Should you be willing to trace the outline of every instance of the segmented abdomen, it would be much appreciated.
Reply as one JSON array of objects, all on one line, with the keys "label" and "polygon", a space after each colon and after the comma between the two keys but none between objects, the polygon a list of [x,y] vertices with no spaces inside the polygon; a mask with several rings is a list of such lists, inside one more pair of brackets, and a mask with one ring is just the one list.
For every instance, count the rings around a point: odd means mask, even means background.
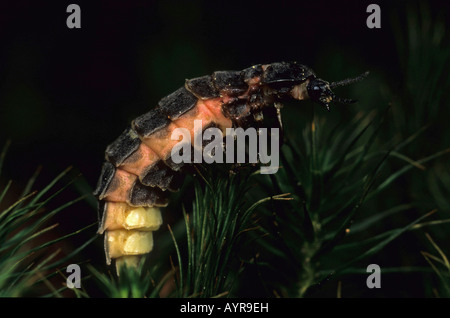
[{"label": "segmented abdomen", "polygon": [[167,205],[169,192],[178,190],[183,179],[182,164],[176,164],[171,159],[171,150],[178,140],[171,140],[172,131],[177,128],[187,128],[191,135],[191,144],[194,145],[194,120],[201,120],[201,130],[212,126],[218,127],[225,133],[226,128],[251,126],[262,117],[258,115],[263,107],[273,103],[272,95],[263,93],[264,85],[274,83],[287,72],[290,79],[297,76],[297,82],[303,80],[311,74],[308,68],[297,64],[276,63],[267,65],[256,65],[242,71],[218,71],[209,76],[204,76],[185,81],[185,85],[161,100],[155,108],[135,119],[130,126],[112,143],[107,147],[105,155],[106,161],[103,165],[101,175],[94,193],[99,198],[99,210],[101,217],[98,233],[105,233],[105,249],[108,265],[113,258],[122,261],[135,260],[132,256],[145,254],[151,251],[153,247],[152,232],[158,229],[162,223],[160,208]]}]

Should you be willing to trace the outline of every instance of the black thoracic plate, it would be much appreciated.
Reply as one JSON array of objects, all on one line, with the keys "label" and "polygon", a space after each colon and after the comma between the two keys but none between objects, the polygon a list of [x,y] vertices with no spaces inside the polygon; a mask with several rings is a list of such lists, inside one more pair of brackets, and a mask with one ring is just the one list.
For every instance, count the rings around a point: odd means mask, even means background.
[{"label": "black thoracic plate", "polygon": [[105,192],[108,188],[111,182],[114,177],[116,169],[115,168],[113,164],[109,162],[105,162],[102,167],[101,175],[100,176],[98,181],[97,186],[94,192],[94,196],[100,197],[104,195]]},{"label": "black thoracic plate", "polygon": [[198,100],[197,97],[190,92],[183,86],[176,91],[160,100],[158,104],[158,109],[164,114],[171,119],[174,120],[178,119],[181,115],[194,108]]},{"label": "black thoracic plate", "polygon": [[222,111],[225,116],[226,117],[232,119],[232,120],[241,116],[246,115],[247,109],[247,99],[240,99],[236,98],[236,99],[230,102],[231,103],[223,104],[222,107]]},{"label": "black thoracic plate", "polygon": [[220,95],[218,90],[215,87],[211,75],[207,75],[205,76],[199,77],[191,79],[186,80],[185,85],[186,89],[196,96],[197,98],[202,99],[206,99],[218,97]]},{"label": "black thoracic plate", "polygon": [[138,117],[132,122],[132,126],[135,131],[140,135],[144,137],[148,137],[155,132],[160,129],[170,124],[170,119],[163,113],[158,108],[154,108],[148,112]]},{"label": "black thoracic plate", "polygon": [[247,82],[252,79],[252,78],[261,76],[263,73],[262,65],[258,64],[260,65],[255,65],[241,71],[241,75],[243,80],[246,82]]},{"label": "black thoracic plate", "polygon": [[156,187],[147,187],[142,185],[137,179],[132,188],[130,195],[129,201],[130,205],[135,206],[145,206],[149,207],[156,206],[164,206],[168,204],[168,199],[162,190]]},{"label": "black thoracic plate", "polygon": [[236,99],[232,102],[227,104],[222,105],[222,111],[224,115],[232,121],[234,127],[240,127],[245,129],[254,125],[255,123],[254,117],[251,109],[249,109],[248,101],[245,99]]},{"label": "black thoracic plate", "polygon": [[105,154],[106,159],[117,167],[140,147],[141,141],[139,137],[136,132],[134,132],[131,128],[127,128],[116,140],[107,147]]},{"label": "black thoracic plate", "polygon": [[264,84],[268,84],[278,82],[303,82],[314,73],[306,66],[292,62],[281,62],[270,64],[265,70],[261,82]]},{"label": "black thoracic plate", "polygon": [[177,191],[179,186],[177,181],[180,178],[176,178],[182,173],[176,172],[171,169],[161,160],[154,165],[153,165],[142,179],[141,181],[143,185],[154,187],[158,187],[163,190],[169,189],[171,191]]},{"label": "black thoracic plate", "polygon": [[248,89],[248,85],[244,81],[240,71],[218,71],[213,73],[212,77],[214,82],[214,84],[217,90],[225,93],[231,96],[237,96],[243,94]]}]

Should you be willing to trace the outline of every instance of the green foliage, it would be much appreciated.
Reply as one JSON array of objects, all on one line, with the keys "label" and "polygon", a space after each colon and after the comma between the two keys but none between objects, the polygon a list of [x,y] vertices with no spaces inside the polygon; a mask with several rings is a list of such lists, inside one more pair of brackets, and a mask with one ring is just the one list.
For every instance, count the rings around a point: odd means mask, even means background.
[{"label": "green foliage", "polygon": [[[284,280],[293,282],[292,277],[297,277],[294,284],[281,286],[281,295],[291,297],[304,296],[312,286],[316,287],[324,281],[336,276],[354,264],[379,252],[389,243],[405,232],[417,228],[418,222],[433,213],[426,213],[411,222],[397,229],[382,232],[365,238],[363,234],[369,228],[373,227],[383,219],[393,214],[410,210],[413,206],[403,204],[381,211],[372,212],[365,205],[366,201],[380,196],[400,177],[418,164],[423,164],[441,155],[446,154],[448,150],[415,161],[397,152],[406,142],[385,150],[376,144],[376,135],[383,125],[363,117],[343,129],[329,129],[324,119],[319,126],[317,119],[313,120],[311,126],[304,131],[302,142],[295,145],[288,144],[282,151],[282,170],[271,178],[272,186],[276,191],[291,193],[295,196],[290,206],[278,205],[271,212],[273,222],[266,227],[269,240],[264,244],[286,261],[276,268],[276,272],[290,275]],[[381,172],[393,157],[402,159],[406,163],[397,170],[383,176]],[[407,142],[412,142],[415,138],[409,138]],[[327,127],[324,132],[320,127]]]},{"label": "green foliage", "polygon": [[437,297],[450,297],[450,264],[448,258],[442,250],[429,234],[425,233],[427,238],[435,250],[438,254],[438,257],[428,252],[423,251],[421,252],[423,256],[433,269],[438,276],[440,280],[442,285],[440,289],[433,289]]},{"label": "green foliage", "polygon": [[[394,111],[397,118],[395,122],[398,131],[404,134],[409,134],[422,128],[424,124],[445,124],[440,117],[445,114],[446,100],[450,83],[450,78],[446,72],[450,65],[450,49],[447,42],[445,26],[442,16],[432,16],[430,8],[422,2],[419,6],[407,6],[406,26],[400,25],[397,17],[392,17],[392,22],[395,28],[399,58],[403,80],[400,85],[393,86],[401,93],[396,94]],[[442,140],[448,145],[449,137],[445,135]],[[407,118],[402,114],[408,114]]]},{"label": "green foliage", "polygon": [[[83,197],[70,201],[58,207],[48,211],[42,212],[70,183],[55,191],[54,186],[67,174],[70,168],[59,175],[43,189],[39,191],[29,193],[37,176],[37,173],[30,179],[21,196],[13,203],[0,211],[0,297],[15,297],[35,295],[61,296],[61,292],[66,288],[59,289],[53,286],[50,279],[59,272],[63,271],[62,265],[76,254],[93,240],[88,241],[66,255],[60,257],[60,250],[51,248],[59,242],[71,238],[82,230],[54,239],[40,239],[55,228],[57,224],[47,225],[49,221],[56,215],[68,207],[83,199]],[[0,196],[0,203],[2,205],[11,187],[13,181],[9,181],[2,190]],[[0,156],[0,173],[6,153],[9,143],[7,143]],[[76,291],[79,295],[81,292]]]},{"label": "green foliage", "polygon": [[216,170],[209,168],[205,171],[210,174],[205,178],[206,184],[203,188],[199,182],[195,182],[195,198],[191,214],[185,214],[187,250],[187,263],[182,258],[178,249],[178,261],[180,265],[180,277],[178,281],[178,296],[187,297],[213,297],[230,295],[235,284],[238,280],[243,261],[238,258],[247,244],[247,232],[255,230],[258,225],[253,223],[252,215],[259,206],[269,200],[286,200],[284,196],[280,195],[262,199],[249,205],[244,194],[249,191],[250,175],[248,170],[243,169],[236,174],[232,172],[228,175],[212,173]]},{"label": "green foliage", "polygon": [[128,267],[126,266],[121,267],[119,275],[120,279],[112,274],[108,275],[105,273],[99,272],[96,268],[91,265],[89,266],[89,270],[92,274],[97,285],[99,285],[107,297],[114,298],[130,298],[157,297],[162,285],[167,279],[162,279],[159,286],[154,286],[154,281],[149,271],[143,269],[142,262],[139,268]]}]

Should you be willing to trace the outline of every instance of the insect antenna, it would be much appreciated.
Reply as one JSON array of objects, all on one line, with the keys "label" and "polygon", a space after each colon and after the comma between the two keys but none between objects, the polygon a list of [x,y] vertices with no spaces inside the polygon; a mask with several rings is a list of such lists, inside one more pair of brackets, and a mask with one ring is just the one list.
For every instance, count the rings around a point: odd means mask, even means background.
[{"label": "insect antenna", "polygon": [[354,78],[350,78],[342,80],[337,82],[332,82],[329,86],[331,87],[329,88],[334,88],[344,86],[360,81],[364,79],[368,76],[369,72],[370,71],[366,71],[366,72]]},{"label": "insect antenna", "polygon": [[351,104],[357,102],[357,100],[351,99],[343,98],[336,96],[333,99],[333,101],[344,104]]}]

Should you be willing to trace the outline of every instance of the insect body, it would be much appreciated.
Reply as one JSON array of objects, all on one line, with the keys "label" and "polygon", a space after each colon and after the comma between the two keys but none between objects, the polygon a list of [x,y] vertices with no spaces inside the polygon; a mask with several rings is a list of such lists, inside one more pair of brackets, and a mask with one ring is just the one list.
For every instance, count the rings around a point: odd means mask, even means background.
[{"label": "insect body", "polygon": [[[226,128],[240,127],[244,128],[256,126],[263,118],[262,114],[265,109],[274,108],[279,115],[279,104],[286,99],[302,100],[310,99],[324,106],[328,109],[330,102],[350,103],[355,101],[336,97],[331,89],[335,87],[345,85],[364,78],[367,73],[355,78],[333,83],[329,83],[317,77],[311,69],[301,64],[281,62],[263,65],[255,65],[241,71],[219,71],[209,75],[187,80],[184,86],[160,100],[155,108],[135,119],[130,126],[112,143],[107,147],[105,154],[106,161],[103,166],[95,193],[99,200],[100,225],[98,232],[105,235],[105,252],[108,265],[114,258],[118,267],[121,263],[135,264],[141,255],[149,253],[153,247],[152,232],[157,230],[162,223],[160,208],[167,205],[169,193],[179,189],[183,176],[183,163],[175,163],[171,157],[171,150],[178,141],[170,138],[175,128],[187,128],[193,138],[196,133],[195,129],[204,130],[209,127],[215,127],[225,132]],[[202,126],[194,125],[196,120],[201,120]]]}]

